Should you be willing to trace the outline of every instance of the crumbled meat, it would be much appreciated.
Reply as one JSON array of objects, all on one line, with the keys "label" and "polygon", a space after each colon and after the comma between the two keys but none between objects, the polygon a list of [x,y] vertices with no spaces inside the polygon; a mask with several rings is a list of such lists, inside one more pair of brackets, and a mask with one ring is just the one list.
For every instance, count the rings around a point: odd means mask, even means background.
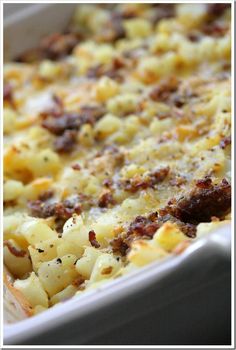
[{"label": "crumbled meat", "polygon": [[198,32],[192,31],[194,32],[191,32],[187,34],[187,38],[192,42],[199,42],[201,38],[201,34]]},{"label": "crumbled meat", "polygon": [[153,8],[152,13],[152,20],[153,24],[157,24],[160,20],[167,18],[171,18],[175,16],[175,5],[171,4],[167,4],[161,3],[162,4],[157,3],[156,4],[152,4]]},{"label": "crumbled meat", "polygon": [[11,242],[6,240],[5,242],[4,240],[4,246],[8,246],[7,247],[11,253],[12,254],[17,257],[23,257],[27,255],[27,252],[21,249],[18,249],[11,244]]},{"label": "crumbled meat", "polygon": [[94,230],[90,230],[92,231],[89,231],[89,241],[93,247],[98,248],[100,247],[100,245],[98,241],[96,239],[96,234]]},{"label": "crumbled meat", "polygon": [[38,199],[42,201],[45,201],[51,198],[51,196],[52,198],[54,194],[53,190],[48,190],[46,191],[45,191],[39,195]]},{"label": "crumbled meat", "polygon": [[151,239],[157,230],[160,226],[157,220],[157,214],[155,213],[151,213],[149,217],[141,216],[137,216],[134,220],[129,226],[127,231],[123,237],[119,236],[111,241],[111,245],[114,252],[120,253],[122,256],[126,255],[133,241],[137,239]]},{"label": "crumbled meat", "polygon": [[118,70],[123,68],[126,67],[126,63],[122,57],[115,57],[112,62],[112,65],[115,70]]},{"label": "crumbled meat", "polygon": [[43,202],[45,201],[39,200],[35,200],[33,201],[29,201],[28,204],[28,209],[29,209],[32,216],[42,218],[46,218],[54,215],[54,210],[53,205],[50,205]]},{"label": "crumbled meat", "polygon": [[124,190],[129,192],[134,193],[141,189],[148,189],[146,188],[150,187],[150,182],[148,178],[146,179],[144,179],[140,176],[135,176],[135,177],[124,181],[120,184],[123,186]]},{"label": "crumbled meat", "polygon": [[163,210],[159,212],[158,223],[160,226],[166,222],[168,222],[175,223],[178,227],[187,237],[191,238],[195,238],[197,229],[196,230],[196,225],[189,223],[181,222],[183,221],[179,220],[175,217],[167,213]]},{"label": "crumbled meat", "polygon": [[78,171],[81,170],[81,166],[77,163],[75,164],[74,164],[70,167],[73,167],[71,168]]},{"label": "crumbled meat", "polygon": [[125,191],[128,191],[134,193],[141,189],[153,188],[158,184],[165,180],[169,173],[169,167],[165,167],[163,168],[157,169],[152,172],[149,173],[146,177],[142,178],[142,177],[138,175],[130,179],[121,182],[121,186],[123,186]]},{"label": "crumbled meat", "polygon": [[212,183],[212,179],[211,178],[206,176],[205,178],[197,180],[196,182],[196,186],[200,188],[207,189],[209,189],[213,187]]},{"label": "crumbled meat", "polygon": [[159,227],[159,226],[158,222],[150,220],[150,218],[143,216],[137,216],[133,222],[130,225],[127,232],[127,236],[133,235],[138,236],[147,236],[152,237],[156,231]]},{"label": "crumbled meat", "polygon": [[106,192],[102,194],[99,198],[98,202],[98,206],[102,208],[107,208],[110,204],[113,205],[115,204],[115,201],[111,192],[110,191],[106,191]]},{"label": "crumbled meat", "polygon": [[47,218],[53,216],[57,219],[61,219],[65,221],[68,219],[75,213],[79,215],[81,212],[81,205],[78,201],[77,199],[73,201],[71,200],[66,200],[62,202],[52,203],[53,204],[43,202],[42,200],[29,201],[28,203],[28,207],[30,211],[32,216],[42,218]]},{"label": "crumbled meat", "polygon": [[171,186],[175,186],[179,187],[187,182],[186,178],[182,176],[178,175],[173,176],[170,180],[169,183]]},{"label": "crumbled meat", "polygon": [[165,179],[168,175],[170,170],[169,166],[168,166],[161,168],[157,169],[150,173],[150,177],[152,186],[153,186],[165,180]]},{"label": "crumbled meat", "polygon": [[62,34],[63,33],[55,33],[50,35],[43,38],[39,46],[39,47],[31,49],[26,51],[15,59],[16,62],[27,63],[31,63],[40,61],[44,59],[57,60],[63,59],[67,55],[71,54],[74,48],[79,42],[81,38],[79,34],[70,32]]},{"label": "crumbled meat", "polygon": [[208,4],[207,11],[208,9],[208,14],[213,17],[217,17],[223,15],[224,11],[227,9],[231,7],[231,5],[230,4],[222,3],[210,3],[212,4]]},{"label": "crumbled meat", "polygon": [[148,215],[148,219],[153,222],[155,222],[158,218],[158,212],[154,211],[156,212],[153,212]]},{"label": "crumbled meat", "polygon": [[202,32],[206,35],[216,37],[220,37],[224,36],[229,29],[228,27],[219,23],[213,22],[209,22],[211,23],[205,24],[202,28]]},{"label": "crumbled meat", "polygon": [[110,78],[119,81],[117,82],[122,82],[123,80],[123,78],[121,74],[117,68],[111,64],[109,68],[105,65],[101,64],[97,64],[97,65],[92,67],[88,69],[87,73],[87,77],[91,79],[97,79],[103,76],[106,76]]},{"label": "crumbled meat", "polygon": [[[212,216],[223,217],[230,211],[231,203],[231,186],[227,180],[223,179],[220,184],[214,185],[208,184],[209,180],[205,181],[204,185],[200,182],[198,182],[198,185],[186,195],[177,200],[177,203],[170,206],[166,208],[167,212],[173,216],[184,222],[195,224],[202,222],[210,222]],[[208,187],[205,189],[206,183]]]},{"label": "crumbled meat", "polygon": [[67,199],[60,203],[56,203],[56,204],[54,207],[54,216],[67,220],[68,219],[74,214],[78,214],[77,215],[81,214],[81,204],[79,203],[77,198],[76,198],[73,200]]},{"label": "crumbled meat", "polygon": [[106,112],[105,108],[104,107],[99,105],[95,106],[84,105],[86,106],[82,106],[80,110],[81,120],[81,124],[89,124],[94,125]]},{"label": "crumbled meat", "polygon": [[84,105],[86,106],[82,106],[79,113],[73,113],[65,112],[60,109],[59,114],[54,111],[47,111],[42,114],[43,120],[41,125],[53,134],[57,135],[61,135],[67,130],[79,130],[82,125],[87,123],[93,125],[94,125],[96,121],[100,119],[105,113],[105,109],[101,106],[89,106]]},{"label": "crumbled meat", "polygon": [[112,37],[111,35],[112,40],[116,40],[120,39],[125,38],[126,35],[125,30],[123,24],[123,18],[122,14],[118,12],[115,12],[111,14],[111,22],[110,20],[112,31]]},{"label": "crumbled meat", "polygon": [[173,76],[169,78],[164,80],[161,82],[155,87],[153,89],[150,93],[150,98],[155,101],[165,102],[169,99],[170,95],[177,91],[179,82],[178,81],[175,77],[173,77]]},{"label": "crumbled meat", "polygon": [[46,58],[52,60],[58,60],[70,54],[79,41],[79,39],[77,35],[73,33],[64,34],[56,33],[55,33],[43,39],[40,46],[40,49],[42,53],[43,58]]},{"label": "crumbled meat", "polygon": [[63,135],[57,137],[54,143],[54,148],[57,152],[62,153],[68,153],[72,151],[75,147],[76,146],[77,132],[74,130],[66,130]]},{"label": "crumbled meat", "polygon": [[57,117],[51,116],[49,116],[43,120],[42,125],[45,128],[53,134],[57,135],[61,135],[67,130],[78,130],[80,125],[80,119],[79,114],[75,113],[66,113]]},{"label": "crumbled meat", "polygon": [[175,223],[178,227],[187,237],[192,238],[196,238],[196,225],[189,223],[185,223],[173,216],[169,214],[165,208],[159,211],[159,214],[155,212],[150,213],[147,217],[143,216],[137,216],[134,220],[130,225],[126,233],[115,238],[110,242],[112,248],[114,253],[118,253],[125,257],[133,241],[140,239],[150,240],[156,232],[164,223],[168,222]]},{"label": "crumbled meat", "polygon": [[231,136],[227,136],[229,137],[224,137],[220,142],[220,148],[224,149],[229,145],[231,144]]},{"label": "crumbled meat", "polygon": [[129,247],[124,241],[121,237],[116,237],[118,238],[114,238],[110,243],[111,246],[114,253],[117,253],[123,256],[125,256]]}]

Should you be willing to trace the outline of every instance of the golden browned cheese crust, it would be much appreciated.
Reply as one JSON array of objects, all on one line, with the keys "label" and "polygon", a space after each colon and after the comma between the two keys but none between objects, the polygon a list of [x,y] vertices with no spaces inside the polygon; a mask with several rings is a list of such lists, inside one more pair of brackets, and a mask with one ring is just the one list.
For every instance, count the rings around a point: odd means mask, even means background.
[{"label": "golden browned cheese crust", "polygon": [[87,5],[79,4],[66,35],[55,33],[41,42],[39,47],[4,65],[4,263],[15,278],[14,287],[22,293],[36,313],[86,290],[134,270],[141,266],[182,252],[199,237],[229,222],[231,203],[230,163],[231,127],[230,63],[231,59],[230,4],[169,4],[157,5],[147,4]]}]

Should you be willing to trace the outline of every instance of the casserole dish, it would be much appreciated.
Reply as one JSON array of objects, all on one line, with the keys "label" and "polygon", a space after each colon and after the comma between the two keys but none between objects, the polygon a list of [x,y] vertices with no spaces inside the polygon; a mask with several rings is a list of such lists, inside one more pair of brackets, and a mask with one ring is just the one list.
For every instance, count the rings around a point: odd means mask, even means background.
[{"label": "casserole dish", "polygon": [[[38,344],[67,344],[138,344],[144,343],[151,344],[182,344],[225,343],[229,343],[229,329],[230,315],[229,311],[230,287],[222,298],[222,290],[217,285],[223,281],[229,288],[230,244],[229,224],[218,228],[215,232],[193,244],[180,256],[174,257],[161,263],[155,263],[109,284],[84,294],[79,300],[74,299],[61,304],[36,316],[29,320],[27,319],[5,327],[5,343]],[[58,22],[51,21],[54,27],[40,26],[44,31],[31,36],[29,40],[36,40],[48,33],[59,29],[58,25],[66,25],[73,9],[72,5],[68,6],[62,5],[41,5],[35,11],[36,7],[28,8],[23,15],[17,14],[15,24],[11,16],[6,22],[5,55],[10,57],[20,55],[17,45],[13,45],[17,33],[17,42],[21,42],[25,34],[25,29],[39,21],[43,18],[47,24],[47,20],[56,9]],[[224,317],[213,317],[220,321],[209,328],[207,333],[203,333],[203,322],[196,333],[191,331],[191,327],[196,326],[197,320],[201,315],[195,310],[185,316],[186,310],[195,309],[197,304],[191,304],[191,298],[200,298],[201,292],[205,297],[204,301],[208,306],[208,315],[210,305],[216,311],[212,304],[215,298],[221,298],[219,312],[225,307]],[[144,327],[149,318],[155,319],[155,326],[150,326],[151,330]],[[176,329],[177,320],[182,312],[186,321],[181,321],[180,329]],[[213,333],[224,325],[225,332],[219,332],[218,338]],[[201,271],[204,261],[208,263],[209,271]],[[24,41],[25,49],[32,47],[32,41],[28,43]],[[212,290],[217,287],[219,295],[212,296]],[[31,15],[29,21],[25,18],[27,13]],[[188,277],[194,272],[194,281]],[[184,336],[181,327],[189,334]],[[169,320],[165,319],[167,314],[171,315]],[[171,294],[166,293],[171,287]],[[214,276],[216,271],[220,278]],[[171,328],[170,335],[167,330]],[[198,334],[202,335],[200,340]],[[201,287],[197,288],[200,282]],[[155,327],[159,329],[157,333]],[[76,327],[72,326],[76,323]]]}]

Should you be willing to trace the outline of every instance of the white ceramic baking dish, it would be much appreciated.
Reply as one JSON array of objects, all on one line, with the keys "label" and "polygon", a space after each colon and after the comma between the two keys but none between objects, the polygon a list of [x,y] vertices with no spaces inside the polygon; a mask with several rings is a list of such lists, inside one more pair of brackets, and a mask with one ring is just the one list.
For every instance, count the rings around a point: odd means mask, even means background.
[{"label": "white ceramic baking dish", "polygon": [[[173,344],[202,345],[230,345],[231,275],[230,271],[231,241],[230,226],[226,225],[215,232],[196,241],[181,255],[172,257],[162,262],[156,262],[131,274],[106,284],[77,298],[74,298],[31,318],[23,319],[19,312],[14,305],[5,304],[5,321],[9,320],[14,323],[4,323],[4,344],[71,345],[87,344],[128,345],[142,344],[169,345]],[[75,4],[39,4],[35,5],[23,4],[4,4],[4,58],[8,59],[16,56],[25,50],[36,46],[40,38],[48,34],[65,28],[74,10]]]}]

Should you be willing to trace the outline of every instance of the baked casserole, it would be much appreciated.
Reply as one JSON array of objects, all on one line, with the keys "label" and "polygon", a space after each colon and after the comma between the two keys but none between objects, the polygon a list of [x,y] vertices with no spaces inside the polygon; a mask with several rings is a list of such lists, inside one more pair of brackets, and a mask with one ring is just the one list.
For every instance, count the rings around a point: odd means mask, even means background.
[{"label": "baked casserole", "polygon": [[4,244],[5,284],[21,305],[27,315],[33,315],[74,296],[78,297],[87,290],[131,272],[147,264],[181,253],[198,238],[230,222],[231,198],[230,170],[231,118],[230,64],[231,60],[231,10],[229,4],[79,4],[66,33],[55,33],[43,39],[40,46],[4,65]]}]

